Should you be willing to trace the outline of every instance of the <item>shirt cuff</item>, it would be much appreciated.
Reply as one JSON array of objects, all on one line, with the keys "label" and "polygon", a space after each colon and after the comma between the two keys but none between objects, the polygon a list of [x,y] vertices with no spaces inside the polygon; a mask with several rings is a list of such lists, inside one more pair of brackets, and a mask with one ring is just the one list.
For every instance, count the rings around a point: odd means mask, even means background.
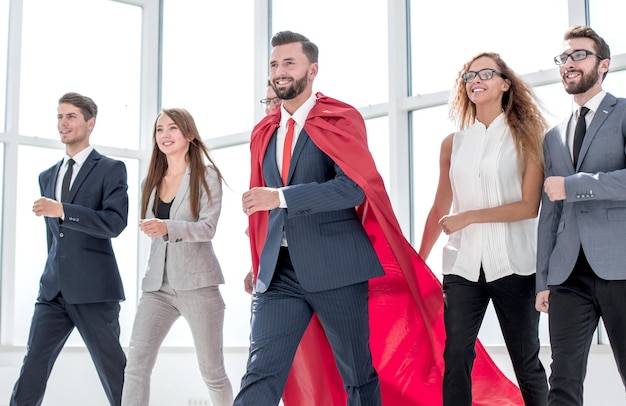
[{"label": "shirt cuff", "polygon": [[284,196],[283,189],[284,188],[278,188],[279,204],[279,208],[287,208],[287,204]]}]

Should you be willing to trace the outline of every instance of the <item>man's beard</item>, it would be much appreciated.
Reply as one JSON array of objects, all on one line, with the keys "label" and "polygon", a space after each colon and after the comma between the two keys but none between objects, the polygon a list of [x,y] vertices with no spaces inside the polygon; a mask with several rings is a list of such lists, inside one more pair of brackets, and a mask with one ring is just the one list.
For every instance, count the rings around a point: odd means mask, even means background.
[{"label": "man's beard", "polygon": [[584,93],[594,86],[599,80],[599,74],[597,69],[600,64],[596,64],[595,68],[588,74],[581,72],[581,81],[577,84],[568,85],[565,81],[564,83],[565,89],[567,93],[573,95],[580,94]]},{"label": "man's beard", "polygon": [[301,78],[294,81],[289,87],[280,89],[272,82],[272,86],[275,92],[280,99],[287,100],[293,99],[302,93],[308,85],[307,73]]}]

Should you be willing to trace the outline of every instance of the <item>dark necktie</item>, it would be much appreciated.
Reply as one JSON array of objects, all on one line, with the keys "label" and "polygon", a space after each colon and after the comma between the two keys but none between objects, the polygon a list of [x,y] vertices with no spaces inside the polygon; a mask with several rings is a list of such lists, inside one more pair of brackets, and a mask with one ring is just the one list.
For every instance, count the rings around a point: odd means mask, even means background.
[{"label": "dark necktie", "polygon": [[573,146],[573,161],[574,167],[576,167],[580,151],[587,128],[586,124],[585,115],[589,112],[589,108],[583,106],[580,109],[578,120],[575,128]]},{"label": "dark necktie", "polygon": [[67,162],[67,170],[62,181],[61,194],[61,202],[66,202],[69,196],[70,186],[73,170],[73,166],[75,162],[71,157]]},{"label": "dark necktie", "polygon": [[287,180],[289,172],[290,167],[291,153],[293,143],[294,131],[294,126],[295,122],[291,117],[288,121],[288,127],[284,143],[283,155],[282,160],[282,175],[283,185],[287,186]]}]

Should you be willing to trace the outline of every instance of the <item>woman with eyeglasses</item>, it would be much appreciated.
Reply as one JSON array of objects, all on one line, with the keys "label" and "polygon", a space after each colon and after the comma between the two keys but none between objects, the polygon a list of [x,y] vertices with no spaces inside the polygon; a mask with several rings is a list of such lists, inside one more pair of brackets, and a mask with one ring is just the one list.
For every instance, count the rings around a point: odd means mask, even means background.
[{"label": "woman with eyeglasses", "polygon": [[449,238],[443,253],[444,322],[446,331],[443,389],[444,406],[472,406],[472,373],[477,337],[489,300],[493,303],[525,405],[546,405],[548,390],[545,371],[539,359],[540,342],[538,336],[539,313],[535,309],[536,218],[539,208],[543,178],[542,139],[547,127],[530,87],[517,76],[496,53],[481,53],[467,62],[457,78],[450,105],[450,114],[461,128],[444,139],[441,147],[439,183],[433,204],[426,221],[419,253],[426,260],[442,230]]}]

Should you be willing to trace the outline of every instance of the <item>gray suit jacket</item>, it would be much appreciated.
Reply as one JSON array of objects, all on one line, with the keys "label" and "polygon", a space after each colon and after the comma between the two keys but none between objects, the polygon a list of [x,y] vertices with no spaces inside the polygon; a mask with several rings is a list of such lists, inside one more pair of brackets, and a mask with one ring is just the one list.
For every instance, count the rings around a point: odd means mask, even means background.
[{"label": "gray suit jacket", "polygon": [[[155,291],[160,289],[163,281],[163,271],[167,272],[168,282],[175,290],[190,290],[213,285],[223,284],[224,280],[222,272],[211,242],[215,234],[221,209],[222,187],[216,173],[211,167],[207,167],[206,178],[211,194],[210,203],[204,188],[200,188],[201,193],[199,218],[194,218],[191,213],[189,195],[190,172],[188,170],[181,182],[179,189],[170,209],[170,220],[165,220],[168,230],[168,236],[153,238],[147,263],[145,275],[142,284],[142,291]],[[150,209],[155,198],[155,191],[153,191],[149,203],[146,218],[154,218],[155,216]]]},{"label": "gray suit jacket", "polygon": [[[277,208],[270,211],[266,241],[261,255],[256,290],[263,293],[270,285],[275,270],[282,237],[284,229],[288,241],[290,258],[302,289],[311,292],[324,291],[362,282],[384,274],[381,264],[355,210],[355,206],[362,204],[364,193],[358,185],[346,176],[342,170],[324,153],[315,144],[302,129],[293,152],[287,186],[283,191],[288,208]],[[282,182],[276,162],[276,132],[268,144],[263,163],[263,174],[267,187],[282,187]]]},{"label": "gray suit jacket", "polygon": [[546,162],[545,176],[565,176],[566,200],[551,203],[544,191],[538,228],[537,279],[536,292],[546,290],[551,285],[559,285],[567,279],[573,270],[581,245],[591,267],[599,277],[608,280],[626,280],[626,99],[619,99],[607,93],[589,125],[579,154],[578,167],[574,169],[567,142],[568,120],[550,130],[544,139],[544,151]]}]

